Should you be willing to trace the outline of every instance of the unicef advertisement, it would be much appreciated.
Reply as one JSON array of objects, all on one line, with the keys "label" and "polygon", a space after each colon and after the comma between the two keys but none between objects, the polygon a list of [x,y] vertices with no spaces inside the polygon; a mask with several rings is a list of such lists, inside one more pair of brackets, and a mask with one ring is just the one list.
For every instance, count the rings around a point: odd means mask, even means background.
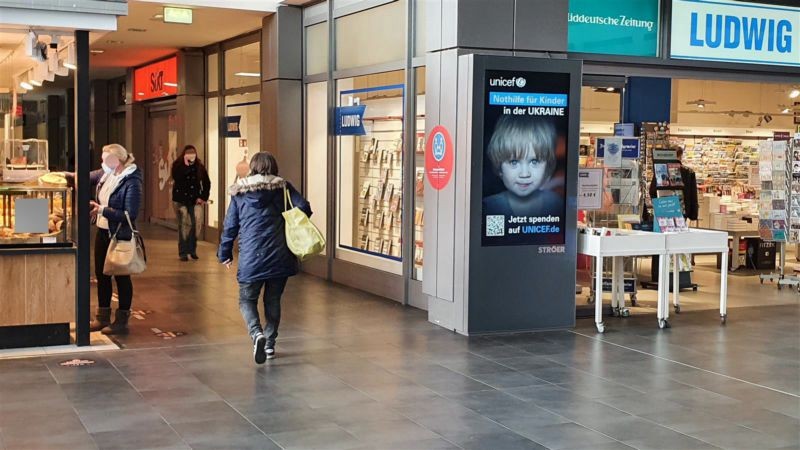
[{"label": "unicef advertisement", "polygon": [[565,244],[566,212],[566,178],[570,74],[544,72],[486,71],[486,95],[484,109],[484,136],[482,222],[482,246],[559,245]]}]

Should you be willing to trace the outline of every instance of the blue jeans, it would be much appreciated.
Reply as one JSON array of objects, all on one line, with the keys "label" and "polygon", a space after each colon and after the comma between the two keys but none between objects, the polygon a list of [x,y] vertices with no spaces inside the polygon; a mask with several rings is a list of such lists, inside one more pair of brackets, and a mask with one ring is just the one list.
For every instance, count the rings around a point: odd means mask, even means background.
[{"label": "blue jeans", "polygon": [[197,226],[195,212],[195,205],[187,205],[177,202],[173,202],[173,206],[175,211],[178,226],[179,238],[178,242],[179,256],[183,256],[196,255],[197,241]]},{"label": "blue jeans", "polygon": [[[249,283],[240,283],[239,303],[240,311],[247,327],[250,337],[254,339],[257,334],[262,333],[267,337],[267,348],[273,348],[277,337],[281,314],[280,300],[288,279],[284,277]],[[258,308],[258,299],[263,289],[263,298],[266,327],[262,329]]]}]

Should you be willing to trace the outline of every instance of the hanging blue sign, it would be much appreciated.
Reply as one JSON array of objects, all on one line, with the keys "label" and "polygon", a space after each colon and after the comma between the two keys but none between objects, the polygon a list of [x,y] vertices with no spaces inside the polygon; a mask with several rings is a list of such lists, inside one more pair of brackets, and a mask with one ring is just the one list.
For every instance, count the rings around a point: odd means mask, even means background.
[{"label": "hanging blue sign", "polygon": [[635,135],[634,124],[632,123],[614,123],[614,136],[630,137]]},{"label": "hanging blue sign", "polygon": [[227,138],[240,138],[241,136],[240,128],[241,116],[224,116],[224,136]]},{"label": "hanging blue sign", "polygon": [[366,105],[357,105],[353,106],[335,107],[335,135],[340,136],[360,136],[367,135],[363,123],[363,118],[366,109]]},{"label": "hanging blue sign", "polygon": [[[639,157],[640,153],[640,140],[637,138],[622,138],[622,158],[627,158],[634,159]],[[607,140],[606,138],[597,138],[597,157],[602,158],[604,157]]]}]

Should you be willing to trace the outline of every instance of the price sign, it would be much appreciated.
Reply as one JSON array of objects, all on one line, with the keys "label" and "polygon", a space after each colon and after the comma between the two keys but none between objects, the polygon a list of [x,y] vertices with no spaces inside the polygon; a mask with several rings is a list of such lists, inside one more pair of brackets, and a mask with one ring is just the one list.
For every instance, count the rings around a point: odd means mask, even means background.
[{"label": "price sign", "polygon": [[583,210],[594,210],[602,208],[603,176],[603,168],[581,168],[578,172],[578,209]]}]

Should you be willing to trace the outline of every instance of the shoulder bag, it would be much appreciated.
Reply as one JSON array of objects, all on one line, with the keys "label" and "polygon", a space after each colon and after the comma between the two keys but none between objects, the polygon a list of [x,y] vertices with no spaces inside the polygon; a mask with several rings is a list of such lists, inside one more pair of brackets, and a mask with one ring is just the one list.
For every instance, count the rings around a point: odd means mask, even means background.
[{"label": "shoulder bag", "polygon": [[126,218],[132,233],[131,240],[118,240],[117,235],[122,225],[123,224],[119,224],[116,231],[112,237],[107,252],[103,272],[107,276],[124,276],[142,273],[146,268],[146,253],[143,240],[138,231],[134,229],[129,214],[125,211]]},{"label": "shoulder bag", "polygon": [[284,187],[284,211],[282,214],[285,221],[285,227],[286,241],[290,251],[302,261],[311,256],[319,254],[325,249],[325,240],[320,232],[303,211],[292,204],[291,195],[288,188]]}]

